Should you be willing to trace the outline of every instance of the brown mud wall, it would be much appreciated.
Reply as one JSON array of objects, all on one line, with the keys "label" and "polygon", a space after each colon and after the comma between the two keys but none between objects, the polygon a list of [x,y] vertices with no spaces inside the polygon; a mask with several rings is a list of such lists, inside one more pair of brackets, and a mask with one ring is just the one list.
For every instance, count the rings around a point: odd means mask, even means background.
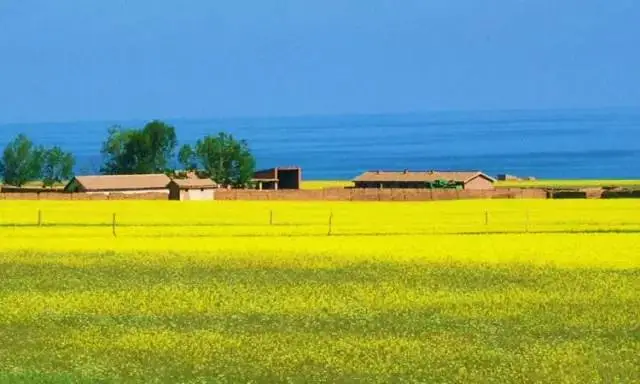
[{"label": "brown mud wall", "polygon": [[0,193],[0,200],[75,200],[79,201],[96,200],[168,200],[168,195],[165,193],[154,193],[132,194],[109,194],[111,195],[99,194],[73,193],[53,192],[42,192],[38,193],[32,192],[28,192],[12,193]]},{"label": "brown mud wall", "polygon": [[[320,190],[232,190],[220,189],[215,191],[214,200],[221,200],[315,201],[426,201],[480,199],[567,199],[602,198],[610,199],[615,198],[640,198],[640,190],[609,190],[593,189],[556,191],[541,189],[517,188],[489,190],[439,190],[417,189],[360,189],[331,188]],[[164,193],[120,194],[97,194],[50,192],[22,192],[0,193],[0,200],[63,200],[78,201],[101,200],[168,200],[168,195]]]},{"label": "brown mud wall", "polygon": [[535,199],[547,199],[547,192],[542,189],[520,189],[482,190],[438,190],[416,189],[352,189],[334,188],[336,189],[312,190],[265,190],[261,191],[249,190],[217,190],[215,194],[215,200],[259,200],[282,201],[405,201],[461,200],[466,199],[492,199],[496,198],[509,199],[518,199],[522,198]]},{"label": "brown mud wall", "polygon": [[640,190],[608,190],[610,191],[606,191],[602,192],[602,198],[604,199],[623,198],[640,198]]}]

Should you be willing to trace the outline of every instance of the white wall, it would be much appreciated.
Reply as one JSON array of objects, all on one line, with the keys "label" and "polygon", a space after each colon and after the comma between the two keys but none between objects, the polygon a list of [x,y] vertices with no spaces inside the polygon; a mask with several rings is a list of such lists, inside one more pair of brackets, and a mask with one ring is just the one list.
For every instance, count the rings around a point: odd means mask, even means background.
[{"label": "white wall", "polygon": [[206,189],[202,190],[198,189],[190,189],[187,191],[181,191],[181,200],[214,200],[214,189]]}]

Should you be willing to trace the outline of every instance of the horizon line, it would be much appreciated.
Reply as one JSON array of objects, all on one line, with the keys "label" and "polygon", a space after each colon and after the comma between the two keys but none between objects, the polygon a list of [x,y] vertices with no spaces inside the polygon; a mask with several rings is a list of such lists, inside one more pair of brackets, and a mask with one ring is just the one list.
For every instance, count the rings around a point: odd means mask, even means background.
[{"label": "horizon line", "polygon": [[568,111],[593,111],[616,110],[640,110],[640,105],[634,106],[613,106],[591,107],[560,107],[554,108],[540,107],[494,109],[488,108],[466,109],[448,109],[413,111],[377,112],[347,112],[325,113],[312,113],[269,115],[235,115],[203,117],[160,117],[142,118],[138,117],[134,118],[99,118],[93,119],[34,121],[20,122],[0,122],[0,126],[21,125],[30,125],[83,123],[136,122],[146,122],[157,120],[168,122],[171,121],[193,121],[216,120],[237,120],[246,119],[250,120],[275,119],[315,118],[342,117],[387,116],[441,114],[464,113],[487,113],[491,112],[498,113],[521,112]]}]

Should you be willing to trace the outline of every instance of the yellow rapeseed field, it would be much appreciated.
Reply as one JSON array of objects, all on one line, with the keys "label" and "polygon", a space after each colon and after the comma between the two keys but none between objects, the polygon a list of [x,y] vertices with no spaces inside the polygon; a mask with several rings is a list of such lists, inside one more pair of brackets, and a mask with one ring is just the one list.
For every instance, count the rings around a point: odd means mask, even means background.
[{"label": "yellow rapeseed field", "polygon": [[329,188],[338,188],[353,187],[354,183],[349,180],[303,180],[301,184],[301,188],[308,190],[313,190]]},{"label": "yellow rapeseed field", "polygon": [[418,203],[240,202],[93,202],[1,201],[0,211],[0,382],[152,382],[191,383],[220,382],[445,382],[449,383],[596,382],[640,382],[640,202],[633,200],[480,200]]}]

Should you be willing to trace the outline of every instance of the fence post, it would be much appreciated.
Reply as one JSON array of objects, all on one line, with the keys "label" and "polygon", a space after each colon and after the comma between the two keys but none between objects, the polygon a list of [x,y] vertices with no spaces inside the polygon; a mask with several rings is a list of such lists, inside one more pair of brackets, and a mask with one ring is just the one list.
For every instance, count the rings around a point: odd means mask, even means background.
[{"label": "fence post", "polygon": [[112,233],[115,238],[116,236],[116,213],[113,213],[112,222]]},{"label": "fence post", "polygon": [[489,223],[489,212],[487,211],[485,211],[485,225],[488,225]]},{"label": "fence post", "polygon": [[329,221],[328,236],[331,236],[332,234],[332,229],[333,217],[333,213],[332,211],[330,212]]},{"label": "fence post", "polygon": [[41,226],[42,224],[42,211],[40,208],[38,211],[38,226]]},{"label": "fence post", "polygon": [[270,210],[270,215],[269,224],[272,225],[273,225],[273,210]]}]

